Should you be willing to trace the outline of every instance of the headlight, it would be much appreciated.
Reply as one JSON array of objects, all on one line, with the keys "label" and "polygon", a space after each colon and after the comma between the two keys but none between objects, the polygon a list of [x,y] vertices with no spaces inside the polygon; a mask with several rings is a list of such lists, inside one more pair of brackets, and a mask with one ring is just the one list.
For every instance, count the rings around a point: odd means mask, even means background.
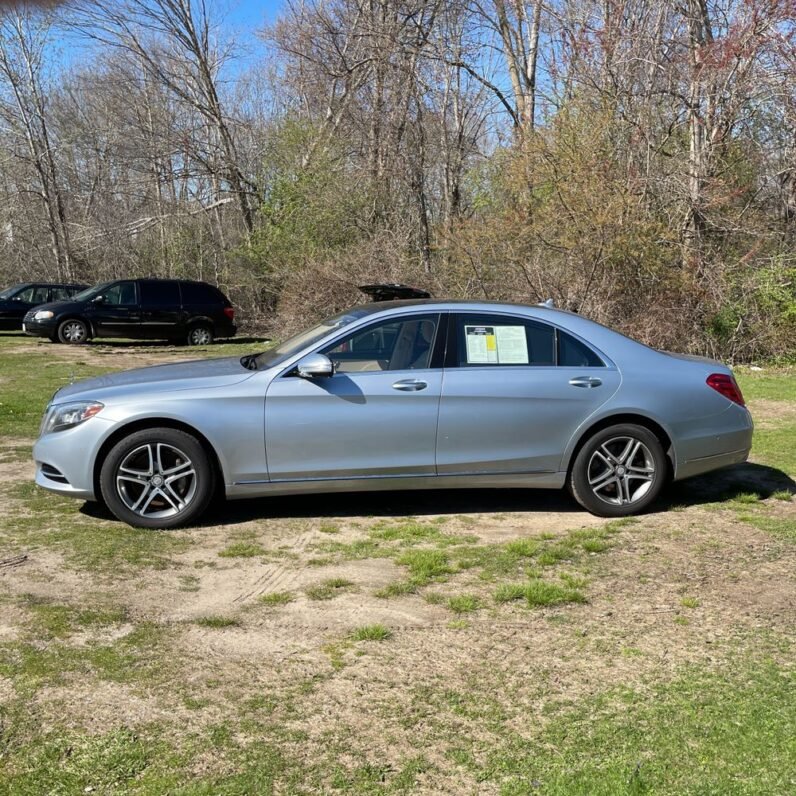
[{"label": "headlight", "polygon": [[40,435],[63,430],[73,427],[89,419],[99,413],[104,407],[103,403],[96,402],[82,401],[52,406],[47,410],[41,426]]},{"label": "headlight", "polygon": [[40,321],[50,319],[54,317],[54,312],[47,310],[41,310],[34,313],[34,320]]}]

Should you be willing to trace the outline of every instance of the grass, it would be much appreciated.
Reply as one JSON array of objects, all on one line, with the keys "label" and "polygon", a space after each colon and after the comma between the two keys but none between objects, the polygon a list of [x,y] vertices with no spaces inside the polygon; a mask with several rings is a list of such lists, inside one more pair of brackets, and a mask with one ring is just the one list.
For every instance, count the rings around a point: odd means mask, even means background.
[{"label": "grass", "polygon": [[[506,543],[484,543],[478,535],[480,516],[358,518],[339,523],[301,518],[258,520],[256,531],[234,531],[219,554],[202,529],[160,533],[134,530],[13,479],[0,486],[0,558],[23,552],[45,562],[53,581],[24,587],[54,595],[21,594],[26,569],[4,571],[0,593],[0,622],[13,632],[0,635],[0,796],[85,793],[163,794],[323,793],[368,794],[450,789],[515,794],[754,794],[791,792],[796,764],[796,686],[788,643],[741,625],[728,627],[727,637],[739,639],[737,653],[715,642],[705,665],[658,665],[655,649],[627,623],[616,631],[625,605],[605,588],[604,572],[649,537],[648,518],[621,520],[591,528],[524,536]],[[270,558],[294,556],[297,567],[371,558],[403,572],[379,594],[407,601],[391,608],[398,617],[431,610],[423,601],[446,608],[440,624],[425,628],[363,624],[331,643],[327,637],[301,654],[250,657],[223,651],[239,639],[266,639],[272,627],[305,643],[306,628],[293,626],[294,612],[275,610],[300,596],[292,591],[273,591],[252,602],[274,610],[248,613],[245,627],[232,616],[209,614],[189,623],[150,621],[163,609],[130,596],[154,582],[188,606],[206,574],[236,579],[249,558]],[[48,342],[26,355],[0,334],[0,411],[0,434],[13,439],[0,453],[4,465],[27,460],[43,405],[74,369],[76,377],[109,371],[107,366],[51,358]],[[785,484],[764,501],[752,481],[717,505],[717,514],[760,529],[768,562],[796,543],[796,522],[788,512],[792,496]],[[757,427],[754,452],[757,461],[795,473],[796,425],[784,416]],[[687,645],[690,659],[701,660],[695,617],[710,616],[712,606],[681,590],[676,615],[662,614],[668,648]],[[796,401],[793,374],[740,372],[747,398]],[[539,632],[552,634],[554,662],[523,652],[536,641],[522,627],[523,610],[565,605],[571,609],[545,612]],[[322,533],[310,554],[270,548],[272,525]],[[590,626],[582,608],[592,586],[612,607],[613,621]],[[309,600],[329,600],[356,589],[352,580],[331,578],[306,588]],[[174,352],[175,358],[243,353],[238,346]],[[677,523],[712,522],[686,504]],[[90,347],[115,367],[113,347]],[[208,646],[197,644],[191,626],[216,631],[199,634]],[[695,571],[702,563],[703,547],[693,546]],[[588,671],[578,690],[578,668],[582,663]],[[653,544],[642,556],[661,555]],[[720,558],[721,546],[704,550]]]},{"label": "grass", "polygon": [[229,545],[218,553],[219,557],[230,558],[251,558],[264,555],[267,551],[259,543],[248,541],[240,541]]},{"label": "grass", "polygon": [[214,629],[221,629],[240,626],[240,622],[234,618],[218,615],[207,615],[209,616],[200,617],[195,620],[196,624],[202,627]]},{"label": "grass", "polygon": [[392,635],[392,630],[381,624],[371,624],[362,626],[357,628],[350,634],[350,638],[354,641],[383,641],[389,639]]},{"label": "grass", "polygon": [[272,607],[285,605],[294,601],[296,596],[291,592],[287,591],[281,592],[274,592],[262,595],[258,598],[260,603]]},{"label": "grass", "polygon": [[344,578],[333,578],[326,580],[319,584],[306,588],[305,593],[309,599],[319,601],[330,600],[340,595],[354,586],[353,582]]},{"label": "grass", "polygon": [[540,579],[532,579],[525,583],[501,584],[495,591],[494,598],[497,603],[505,603],[523,600],[530,607],[543,607],[559,605],[569,603],[582,603],[586,601],[584,594],[578,589],[545,581]]},{"label": "grass", "polygon": [[453,613],[460,614],[472,613],[478,610],[482,607],[482,600],[476,595],[464,594],[450,597],[447,601],[447,606]]}]

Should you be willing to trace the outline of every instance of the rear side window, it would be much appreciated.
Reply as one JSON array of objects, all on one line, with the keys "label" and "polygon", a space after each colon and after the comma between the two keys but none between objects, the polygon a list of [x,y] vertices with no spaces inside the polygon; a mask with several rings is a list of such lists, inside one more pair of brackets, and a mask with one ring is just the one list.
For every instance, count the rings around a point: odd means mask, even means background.
[{"label": "rear side window", "polygon": [[459,367],[510,366],[554,366],[556,357],[555,331],[552,327],[532,321],[503,315],[469,314],[457,316],[457,362]]},{"label": "rear side window", "polygon": [[67,288],[63,287],[54,287],[51,291],[51,300],[55,301],[67,299],[72,295],[73,291]]},{"label": "rear side window", "polygon": [[217,291],[211,286],[205,283],[193,282],[181,282],[180,286],[182,294],[182,300],[184,304],[204,305],[221,303],[221,297]]},{"label": "rear side window", "polygon": [[594,351],[567,333],[559,330],[558,335],[558,365],[568,367],[605,367],[603,362]]},{"label": "rear side window", "polygon": [[44,303],[48,301],[48,288],[45,286],[31,286],[16,295],[15,298],[24,303],[39,304]]},{"label": "rear side window", "polygon": [[180,303],[180,295],[177,281],[165,281],[141,281],[140,284],[142,306],[160,306],[179,307]]}]

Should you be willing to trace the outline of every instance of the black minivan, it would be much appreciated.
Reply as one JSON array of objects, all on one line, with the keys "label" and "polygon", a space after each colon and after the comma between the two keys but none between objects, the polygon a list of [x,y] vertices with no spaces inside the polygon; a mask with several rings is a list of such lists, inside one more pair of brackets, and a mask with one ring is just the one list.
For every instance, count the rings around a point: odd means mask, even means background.
[{"label": "black minivan", "polygon": [[23,330],[30,335],[48,337],[54,342],[81,344],[94,337],[108,337],[142,339],[162,339],[190,345],[208,345],[216,338],[234,337],[236,330],[233,305],[219,289],[203,282],[149,278],[107,282],[85,290],[68,300],[38,306],[24,316]]}]

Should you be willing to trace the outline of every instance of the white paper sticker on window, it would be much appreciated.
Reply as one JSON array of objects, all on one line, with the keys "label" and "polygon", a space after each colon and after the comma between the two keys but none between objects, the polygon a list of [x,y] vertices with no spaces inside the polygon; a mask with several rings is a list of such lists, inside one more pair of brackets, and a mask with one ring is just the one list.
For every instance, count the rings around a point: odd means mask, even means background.
[{"label": "white paper sticker on window", "polygon": [[529,359],[526,335],[524,326],[495,326],[498,358],[498,362],[502,364],[529,364]]},{"label": "white paper sticker on window", "polygon": [[466,350],[468,364],[491,364],[498,363],[498,358],[495,328],[491,326],[465,326]]}]

